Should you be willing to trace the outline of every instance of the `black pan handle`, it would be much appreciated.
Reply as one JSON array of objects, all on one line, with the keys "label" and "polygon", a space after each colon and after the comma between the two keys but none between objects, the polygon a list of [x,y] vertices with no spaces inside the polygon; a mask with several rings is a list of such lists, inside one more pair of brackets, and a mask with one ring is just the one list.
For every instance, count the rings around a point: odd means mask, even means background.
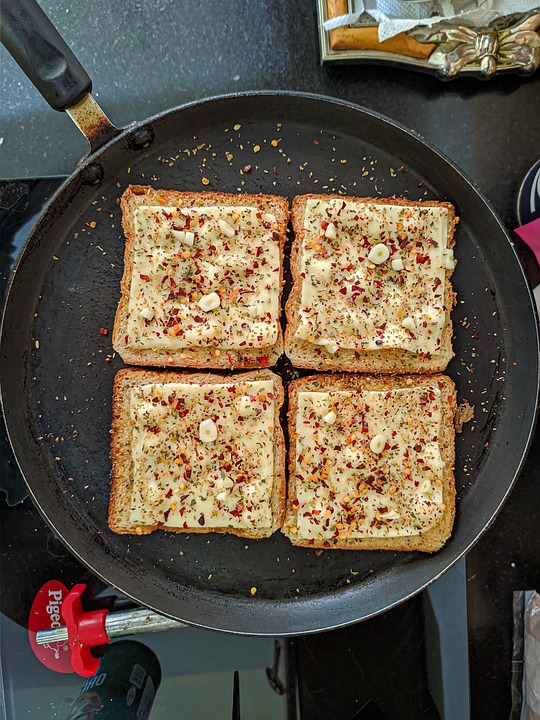
[{"label": "black pan handle", "polygon": [[91,153],[120,133],[122,130],[113,125],[91,95],[92,84],[91,79],[46,15],[35,0],[0,0],[0,19],[1,39],[6,48],[40,93],[53,109],[60,111],[66,111],[88,140]]},{"label": "black pan handle", "polygon": [[0,5],[1,29],[1,39],[6,48],[40,93],[53,109],[63,111],[79,103],[92,89],[91,79],[44,12],[35,0],[2,0]]}]

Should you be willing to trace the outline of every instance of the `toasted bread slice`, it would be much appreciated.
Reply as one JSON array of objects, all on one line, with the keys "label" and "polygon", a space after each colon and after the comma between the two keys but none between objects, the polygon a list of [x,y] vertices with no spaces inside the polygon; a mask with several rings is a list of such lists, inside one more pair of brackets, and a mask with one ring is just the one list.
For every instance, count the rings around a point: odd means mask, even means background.
[{"label": "toasted bread slice", "polygon": [[113,330],[113,347],[127,364],[150,366],[170,366],[204,368],[245,368],[273,366],[282,353],[283,343],[280,323],[283,255],[289,212],[287,199],[275,196],[160,190],[142,186],[129,186],[121,197],[122,221],[126,239],[121,295]]},{"label": "toasted bread slice", "polygon": [[455,489],[453,469],[455,460],[453,418],[456,411],[456,395],[454,383],[445,375],[419,376],[381,376],[337,374],[312,376],[293,381],[289,387],[289,480],[286,518],[282,530],[296,546],[331,549],[412,551],[433,552],[441,548],[451,534],[455,510]]},{"label": "toasted bread slice", "polygon": [[234,375],[197,374],[127,369],[118,372],[114,381],[112,435],[111,439],[112,479],[109,512],[109,527],[116,533],[146,534],[158,529],[174,532],[208,532],[229,533],[253,539],[268,537],[282,525],[285,506],[285,452],[283,434],[279,420],[279,411],[283,401],[283,388],[280,378],[267,369]]},{"label": "toasted bread slice", "polygon": [[381,373],[430,373],[443,371],[452,357],[452,326],[450,314],[455,302],[450,280],[453,269],[454,228],[457,221],[452,204],[432,201],[419,202],[406,199],[357,198],[334,195],[306,195],[295,197],[292,207],[292,222],[295,235],[291,259],[293,287],[286,305],[287,324],[284,350],[295,366],[317,370]]}]

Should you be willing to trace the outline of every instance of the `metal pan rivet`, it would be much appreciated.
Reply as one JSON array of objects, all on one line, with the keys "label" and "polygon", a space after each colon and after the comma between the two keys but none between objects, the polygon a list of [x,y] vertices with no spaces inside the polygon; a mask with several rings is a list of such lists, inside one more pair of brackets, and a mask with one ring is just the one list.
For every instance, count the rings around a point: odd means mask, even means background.
[{"label": "metal pan rivet", "polygon": [[128,143],[130,148],[135,150],[146,148],[154,141],[154,132],[151,126],[144,126],[133,133],[129,139]]},{"label": "metal pan rivet", "polygon": [[100,165],[96,163],[92,163],[83,169],[80,176],[83,183],[89,185],[96,185],[100,183],[103,179],[104,174],[103,169]]}]

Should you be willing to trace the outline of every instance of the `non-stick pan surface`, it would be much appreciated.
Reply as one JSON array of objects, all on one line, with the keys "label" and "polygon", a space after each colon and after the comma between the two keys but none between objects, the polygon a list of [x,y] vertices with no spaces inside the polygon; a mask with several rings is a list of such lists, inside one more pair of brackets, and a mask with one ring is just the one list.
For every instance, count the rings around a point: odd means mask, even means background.
[{"label": "non-stick pan surface", "polygon": [[[162,613],[201,626],[243,633],[278,635],[305,633],[340,626],[374,615],[407,598],[439,576],[472,546],[494,517],[511,488],[524,459],[534,423],[538,380],[537,328],[530,292],[512,245],[488,205],[461,172],[419,138],[375,114],[341,102],[294,94],[256,94],[214,99],[174,110],[148,122],[154,139],[146,149],[137,149],[132,128],[85,162],[60,190],[27,241],[9,290],[1,344],[2,395],[9,434],[32,497],[53,529],[90,569],[133,599]],[[447,371],[457,384],[459,401],[466,399],[475,409],[475,418],[457,438],[456,478],[458,493],[455,529],[450,542],[437,554],[333,551],[316,552],[292,546],[281,533],[257,542],[231,536],[155,533],[145,537],[116,535],[106,527],[110,483],[109,434],[113,377],[123,363],[112,352],[110,339],[122,271],[124,243],[117,200],[129,182],[164,188],[275,193],[289,196],[311,192],[340,192],[362,196],[399,196],[453,201],[461,218],[456,235],[457,268],[453,279],[459,302],[453,314],[456,356]],[[291,376],[291,368],[284,363],[280,368],[286,380]]]}]

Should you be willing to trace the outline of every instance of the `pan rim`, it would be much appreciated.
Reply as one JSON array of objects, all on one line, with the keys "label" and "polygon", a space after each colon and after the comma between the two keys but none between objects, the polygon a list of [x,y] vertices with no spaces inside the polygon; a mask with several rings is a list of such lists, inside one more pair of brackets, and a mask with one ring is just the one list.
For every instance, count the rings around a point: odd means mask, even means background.
[{"label": "pan rim", "polygon": [[[124,129],[122,133],[87,158],[61,185],[53,195],[44,211],[40,215],[23,245],[15,263],[6,289],[0,331],[0,368],[4,363],[6,338],[5,333],[5,320],[15,277],[21,261],[37,229],[60,196],[85,168],[96,160],[111,146],[127,138],[132,133],[141,127],[192,107],[225,100],[257,96],[269,97],[284,96],[334,104],[382,120],[426,147],[454,170],[472,189],[480,201],[484,203],[511,248],[518,265],[528,296],[529,303],[537,320],[533,296],[520,259],[507,232],[491,204],[479,190],[473,181],[443,153],[435,148],[418,133],[405,127],[381,114],[353,103],[332,97],[308,93],[281,91],[257,91],[219,95],[186,103],[157,114]],[[345,626],[362,619],[368,619],[402,603],[420,592],[440,577],[471,550],[492,524],[506,501],[518,478],[532,443],[539,407],[535,402],[525,446],[517,463],[513,478],[506,489],[489,521],[467,546],[446,561],[444,568],[414,590],[379,609],[357,617],[349,617],[339,622],[280,632],[281,637],[313,633]],[[62,532],[57,529],[57,522],[51,520],[36,497],[23,472],[24,457],[22,463],[15,449],[17,444],[8,426],[6,417],[7,434],[19,468],[33,500],[49,526],[62,538]],[[275,627],[258,632],[239,630],[234,622],[229,626],[182,619],[189,624],[208,629],[216,629],[242,635],[276,636]],[[312,602],[317,603],[319,599],[327,598],[330,593],[305,599],[265,600],[265,604],[286,610],[296,605]],[[70,551],[79,561],[107,583],[111,584],[104,571],[98,570],[69,545]],[[360,584],[333,591],[332,595],[339,597],[346,595],[354,600],[356,590],[358,595]],[[233,598],[236,605],[254,611],[253,601],[245,598]],[[156,608],[152,602],[145,599],[144,604],[162,614],[179,619],[176,615]],[[536,383],[536,399],[540,388],[540,374],[539,361],[537,358],[535,371]],[[4,381],[0,378],[0,401],[5,409],[4,390]],[[536,322],[534,338],[537,352],[539,348],[538,323]],[[140,604],[141,600],[121,588],[121,592]],[[216,597],[222,597],[226,603],[232,599],[216,593]],[[203,591],[193,590],[197,595]],[[205,597],[212,594],[205,591]]]}]

